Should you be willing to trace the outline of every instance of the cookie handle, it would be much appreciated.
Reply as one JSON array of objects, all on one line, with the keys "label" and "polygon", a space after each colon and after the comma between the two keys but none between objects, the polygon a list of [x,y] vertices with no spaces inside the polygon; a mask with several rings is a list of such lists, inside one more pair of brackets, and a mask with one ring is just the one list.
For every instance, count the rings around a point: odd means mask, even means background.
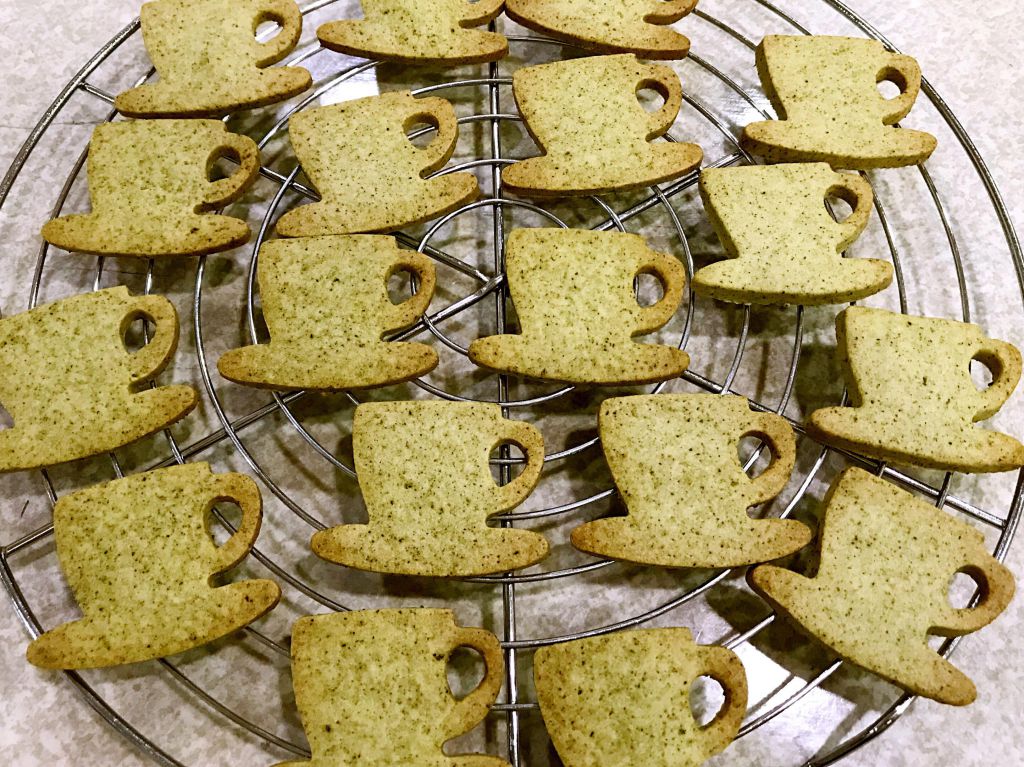
[{"label": "cookie handle", "polygon": [[979,584],[980,598],[975,607],[955,608],[945,603],[945,613],[936,621],[939,625],[933,628],[935,633],[945,636],[956,636],[976,631],[992,622],[1006,607],[1012,599],[1015,589],[1015,582],[1012,574],[1005,566],[989,554],[983,547],[979,546],[974,561],[957,570],[970,576]]},{"label": "cookie handle", "polygon": [[120,330],[122,339],[133,321],[143,316],[154,323],[156,329],[153,336],[145,346],[130,355],[130,367],[131,383],[135,384],[149,380],[160,373],[164,368],[176,349],[179,336],[179,323],[177,313],[173,305],[167,298],[157,295],[144,295],[131,298],[128,310],[121,321]]},{"label": "cookie handle", "polygon": [[648,251],[638,265],[634,275],[649,274],[654,275],[661,283],[664,293],[660,300],[649,306],[637,306],[638,325],[632,335],[640,335],[652,332],[662,327],[675,313],[682,299],[686,278],[684,267],[678,259],[668,255],[652,251]]},{"label": "cookie handle", "polygon": [[872,187],[868,181],[860,175],[845,173],[835,173],[832,183],[825,193],[826,197],[835,196],[849,204],[852,211],[846,219],[835,224],[843,235],[837,246],[837,252],[841,252],[854,242],[867,225],[874,200]]},{"label": "cookie handle", "polygon": [[425,122],[436,127],[437,135],[428,145],[419,150],[423,159],[424,169],[421,176],[434,172],[444,166],[453,154],[458,136],[458,125],[454,109],[451,103],[439,96],[422,99],[413,99],[416,110],[405,119],[403,127],[408,132],[415,124]]},{"label": "cookie handle", "polygon": [[387,322],[386,332],[402,329],[412,324],[424,313],[432,298],[436,283],[436,270],[430,259],[416,251],[399,251],[399,255],[389,268],[385,276],[385,288],[390,277],[399,272],[410,272],[416,275],[419,281],[419,286],[417,292],[397,305],[392,304]]},{"label": "cookie handle", "polygon": [[262,513],[262,499],[256,483],[247,475],[238,473],[214,475],[212,484],[215,494],[207,506],[211,509],[218,502],[234,502],[241,508],[241,521],[235,533],[217,550],[214,573],[224,572],[239,563],[248,553],[258,536],[261,525]]},{"label": "cookie handle", "polygon": [[726,648],[718,646],[701,646],[700,650],[705,669],[700,675],[708,676],[720,684],[724,693],[724,703],[713,719],[701,728],[702,732],[709,734],[709,740],[727,742],[731,741],[738,731],[746,712],[748,695],[747,679],[743,665],[736,654]]},{"label": "cookie handle", "polygon": [[281,29],[274,37],[266,42],[256,44],[257,55],[256,68],[265,68],[280,61],[294,48],[300,37],[302,29],[302,16],[295,0],[258,0],[256,13],[252,26],[254,36],[261,23],[272,21],[280,25]]},{"label": "cookie handle", "polygon": [[664,98],[664,104],[656,111],[648,115],[648,132],[645,138],[649,141],[664,134],[674,122],[682,103],[682,90],[678,75],[669,67],[662,65],[651,65],[646,74],[636,85],[636,92],[645,89],[652,89]]},{"label": "cookie handle", "polygon": [[525,454],[526,462],[522,472],[508,483],[496,488],[499,508],[495,509],[495,513],[512,509],[528,496],[538,482],[544,461],[544,444],[542,435],[536,428],[525,422],[506,419],[501,420],[499,442],[509,441],[518,445]]},{"label": "cookie handle", "polygon": [[255,142],[247,136],[226,132],[218,140],[218,146],[211,151],[207,164],[208,172],[212,169],[216,161],[222,156],[233,156],[239,163],[239,169],[230,176],[210,183],[207,189],[201,209],[208,210],[220,207],[232,201],[241,195],[259,171],[260,159],[259,150]]},{"label": "cookie handle", "polygon": [[979,421],[993,416],[1002,406],[1010,396],[1020,381],[1022,370],[1022,361],[1021,354],[1016,347],[1009,343],[998,339],[984,339],[972,358],[984,364],[992,373],[992,381],[988,388],[978,393],[980,408],[973,417],[973,421]]},{"label": "cookie handle", "polygon": [[900,54],[887,54],[887,61],[879,71],[877,77],[877,82],[889,81],[895,84],[900,90],[900,94],[893,98],[887,99],[879,93],[879,98],[883,100],[886,108],[882,118],[885,125],[892,125],[908,115],[911,110],[919,94],[921,83],[921,71],[918,62],[912,57]]},{"label": "cookie handle", "polygon": [[485,667],[484,677],[477,687],[460,700],[456,700],[452,710],[443,723],[445,740],[454,737],[467,731],[486,716],[490,705],[494,702],[501,688],[504,674],[504,663],[500,643],[494,634],[482,628],[457,627],[454,633],[452,651],[460,647],[467,647],[476,651],[482,656]]},{"label": "cookie handle", "polygon": [[743,433],[740,438],[752,436],[763,440],[771,452],[772,460],[766,469],[750,482],[755,494],[751,505],[767,502],[776,496],[784,488],[790,477],[795,464],[796,442],[792,429],[784,418],[773,413],[762,413],[755,416],[754,424]]}]

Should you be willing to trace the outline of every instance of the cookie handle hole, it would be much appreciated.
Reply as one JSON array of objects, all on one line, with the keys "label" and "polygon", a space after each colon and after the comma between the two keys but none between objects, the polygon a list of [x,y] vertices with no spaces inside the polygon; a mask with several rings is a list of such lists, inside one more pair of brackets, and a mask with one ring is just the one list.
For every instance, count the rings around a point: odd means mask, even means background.
[{"label": "cookie handle hole", "polygon": [[980,392],[985,392],[1000,375],[1002,371],[1002,366],[1000,361],[996,358],[988,357],[982,353],[978,353],[971,360],[969,364],[970,375],[976,389]]},{"label": "cookie handle hole", "polygon": [[643,82],[636,88],[636,93],[637,101],[646,112],[654,114],[663,108],[667,101],[668,96],[668,92],[664,85],[658,81],[648,80]]},{"label": "cookie handle hole", "polygon": [[474,648],[467,646],[459,646],[454,649],[448,657],[446,672],[449,690],[457,700],[462,700],[481,685],[486,674],[486,667],[482,654]]},{"label": "cookie handle hole", "polygon": [[721,683],[709,675],[702,675],[693,680],[689,689],[689,705],[695,721],[702,728],[708,727],[715,719],[722,710],[725,704],[725,691]]},{"label": "cookie handle hole", "polygon": [[956,572],[950,580],[947,597],[950,606],[955,609],[964,609],[968,608],[976,592],[980,590],[982,601],[987,590],[987,582],[977,574],[972,572],[967,568],[962,568]]},{"label": "cookie handle hole", "polygon": [[387,283],[387,290],[389,299],[391,303],[397,306],[403,303],[415,294],[419,286],[419,282],[418,275],[409,269],[399,269],[389,276]]},{"label": "cookie handle hole", "polygon": [[138,316],[129,322],[124,330],[122,340],[125,350],[131,354],[135,354],[145,347],[151,340],[156,327],[143,316]]},{"label": "cookie handle hole", "polygon": [[[493,478],[496,484],[499,484],[500,473],[503,466],[507,466],[510,480],[517,478],[522,472],[526,465],[526,456],[521,446],[510,440],[502,440],[492,450],[489,457],[489,461]],[[503,448],[507,449],[507,457],[503,456]]]},{"label": "cookie handle hole", "polygon": [[770,465],[773,459],[772,453],[762,438],[754,435],[745,435],[737,442],[737,457],[747,476],[752,480],[762,475]]},{"label": "cookie handle hole", "polygon": [[[207,516],[207,528],[216,546],[221,547],[226,544],[233,534],[233,531],[238,529],[242,522],[242,511],[240,506],[232,501],[223,500],[217,502],[215,507],[216,511],[212,508]],[[221,518],[228,524],[222,523]]]},{"label": "cookie handle hole", "polygon": [[438,123],[422,116],[418,116],[413,122],[405,126],[407,138],[410,142],[419,149],[426,149],[435,139],[439,125]]},{"label": "cookie handle hole", "polygon": [[664,297],[665,291],[665,286],[661,278],[657,274],[650,272],[644,272],[637,275],[634,279],[634,290],[638,304],[642,307],[648,307],[656,305]]},{"label": "cookie handle hole", "polygon": [[844,187],[833,187],[828,190],[825,199],[825,203],[826,209],[831,217],[838,223],[845,223],[853,213],[857,205],[857,199]]}]

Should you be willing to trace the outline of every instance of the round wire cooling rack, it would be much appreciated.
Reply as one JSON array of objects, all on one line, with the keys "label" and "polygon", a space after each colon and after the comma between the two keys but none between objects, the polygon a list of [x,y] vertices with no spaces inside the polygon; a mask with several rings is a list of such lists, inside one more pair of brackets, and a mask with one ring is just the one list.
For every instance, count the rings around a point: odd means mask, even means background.
[{"label": "round wire cooling rack", "polygon": [[[280,608],[239,635],[175,658],[127,669],[65,674],[71,684],[107,722],[160,765],[205,764],[216,753],[258,764],[309,755],[290,693],[287,638],[294,617],[316,611],[417,604],[454,605],[461,623],[483,625],[499,634],[506,657],[504,696],[480,729],[458,743],[506,756],[514,766],[556,764],[537,709],[527,662],[535,647],[642,625],[689,625],[701,642],[718,642],[739,652],[750,675],[751,707],[737,742],[716,763],[833,764],[885,731],[905,713],[914,699],[797,637],[729,571],[663,572],[583,556],[565,543],[569,528],[615,509],[615,493],[601,459],[594,414],[603,395],[670,390],[744,394],[756,409],[783,414],[801,438],[798,465],[789,487],[761,513],[811,519],[824,488],[843,465],[858,464],[983,528],[997,558],[1004,559],[1024,506],[1024,475],[983,477],[907,471],[814,443],[802,433],[801,413],[844,396],[826,359],[835,309],[751,308],[690,299],[657,339],[687,348],[694,363],[679,381],[612,392],[528,383],[477,370],[465,358],[470,339],[514,325],[503,276],[503,241],[511,227],[540,225],[638,232],[684,261],[689,276],[717,247],[695,196],[697,173],[642,192],[539,205],[503,194],[500,168],[535,152],[512,102],[510,74],[516,66],[577,54],[570,45],[524,34],[503,17],[498,23],[512,43],[509,60],[439,74],[339,57],[311,41],[301,44],[286,63],[307,65],[315,74],[315,90],[277,108],[230,120],[232,129],[257,137],[264,156],[260,184],[231,211],[256,223],[254,243],[230,254],[174,263],[55,255],[40,245],[27,305],[120,281],[139,291],[168,293],[192,320],[170,380],[201,379],[206,395],[200,412],[161,434],[106,457],[41,473],[42,496],[51,506],[61,492],[128,473],[195,459],[255,474],[265,487],[265,529],[243,570],[278,579],[287,593]],[[264,338],[255,279],[259,249],[283,209],[315,197],[284,140],[289,115],[304,108],[397,88],[449,98],[460,117],[459,149],[444,172],[477,172],[486,196],[429,224],[395,233],[401,243],[436,260],[439,280],[433,306],[418,324],[395,337],[430,339],[443,355],[438,370],[419,381],[366,395],[268,394],[227,383],[212,370],[219,352]],[[498,402],[511,418],[527,418],[541,427],[549,448],[542,484],[522,509],[501,515],[498,523],[542,529],[555,545],[548,561],[519,573],[440,583],[351,572],[318,562],[306,546],[311,533],[361,514],[347,431],[354,406],[363,399],[404,397]],[[979,241],[1003,282],[1011,272],[1024,294],[1024,259],[999,191],[968,134],[927,80],[912,119],[941,129],[939,155],[926,166],[873,173],[876,217],[852,252],[888,252],[896,283],[876,300],[901,311],[972,319],[972,308],[992,290],[971,254]],[[774,117],[756,82],[751,53],[762,32],[810,33],[791,14],[768,0],[707,1],[684,24],[695,45],[689,59],[674,63],[684,82],[684,107],[665,140],[696,140],[705,147],[706,168],[753,163],[735,138],[746,122]],[[0,211],[28,182],[22,171],[74,100],[107,110],[98,119],[114,120],[113,93],[149,78],[135,21],[99,50],[61,92],[22,146],[0,187]],[[0,548],[0,578],[31,636],[74,614],[53,551],[52,526],[46,525]],[[78,154],[57,193],[50,216],[84,203],[85,134]],[[820,0],[832,21],[826,31],[886,39],[838,0]],[[340,0],[318,0],[304,7],[307,40],[320,20],[339,15]],[[521,459],[504,447],[491,459],[499,482],[510,479]],[[453,673],[453,688],[472,685],[473,663],[463,658]],[[752,473],[765,463],[757,443],[743,446],[741,458]],[[948,291],[934,290],[930,271],[949,269]],[[960,199],[968,182],[978,189],[966,214]],[[221,508],[215,518],[230,532],[233,517]],[[433,131],[426,126],[409,134],[414,142]],[[960,640],[935,644],[947,656]],[[649,298],[656,288],[638,283],[639,295]],[[961,193],[947,199],[949,177]]]}]

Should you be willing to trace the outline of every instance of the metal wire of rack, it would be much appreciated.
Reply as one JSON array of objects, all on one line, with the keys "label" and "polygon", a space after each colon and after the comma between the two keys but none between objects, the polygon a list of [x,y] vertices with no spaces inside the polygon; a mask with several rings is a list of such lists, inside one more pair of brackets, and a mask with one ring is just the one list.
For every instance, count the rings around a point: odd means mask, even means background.
[{"label": "metal wire of rack", "polygon": [[[455,162],[438,173],[472,170],[482,173],[487,196],[432,223],[419,237],[399,232],[399,241],[424,253],[471,283],[473,288],[395,338],[428,333],[458,359],[467,349],[446,327],[469,311],[493,301],[492,328],[501,333],[509,322],[502,242],[515,212],[538,216],[547,225],[574,226],[551,209],[505,196],[501,186],[500,168],[514,161],[504,145],[503,128],[522,119],[510,110],[511,80],[502,61],[486,66],[486,74],[449,80],[414,88],[415,95],[481,91],[482,106],[459,118],[460,127],[483,125],[482,145],[476,156]],[[271,401],[233,416],[222,385],[210,371],[208,324],[204,324],[214,258],[200,257],[196,268],[191,304],[196,364],[219,427],[183,445],[168,428],[158,460],[149,460],[143,468],[168,466],[228,448],[308,533],[331,525],[298,500],[246,440],[251,427],[282,417],[308,451],[332,471],[354,479],[353,466],[303,422],[304,391],[272,395]],[[537,704],[522,695],[525,681],[519,677],[521,657],[537,647],[646,624],[704,597],[730,577],[730,571],[708,573],[664,600],[622,618],[544,636],[524,634],[516,600],[530,584],[546,584],[621,566],[611,561],[593,560],[554,569],[464,579],[500,587],[500,634],[506,659],[505,699],[492,707],[493,718],[503,720],[507,757],[515,767],[525,763],[525,732],[538,730]],[[794,515],[835,456],[866,468],[950,511],[962,514],[995,533],[994,556],[1004,559],[1024,509],[1024,471],[1020,474],[1004,514],[998,514],[952,492],[954,475],[947,473],[938,482],[841,450],[813,445],[810,462],[778,516]],[[650,190],[621,211],[601,196],[589,200],[602,217],[587,224],[599,230],[627,231],[627,225],[655,212],[692,278],[695,259],[677,202],[697,184],[697,173]],[[88,79],[140,31],[135,20],[95,54],[61,92],[28,137],[0,185],[0,212],[44,135],[73,98],[81,94],[112,106],[105,119],[114,120],[113,95]],[[176,661],[162,660],[155,664],[199,706],[276,755],[309,756],[304,744],[261,725],[189,674]],[[921,92],[958,142],[988,196],[1018,282],[1024,295],[1024,256],[997,186],[962,124],[926,80]],[[251,343],[260,338],[255,278],[259,249],[287,197],[317,199],[314,190],[299,181],[300,170],[293,160],[288,171],[264,165],[259,173],[276,187],[259,226],[244,279],[245,331]],[[160,765],[186,765],[157,742],[156,730],[145,731],[96,684],[77,672],[65,672],[72,686],[111,726]],[[44,629],[13,560],[25,552],[52,544],[52,525],[47,525],[0,548],[0,578],[31,637]],[[497,375],[495,395],[462,394],[427,380],[414,381],[420,396],[498,402],[506,415],[574,400],[575,390],[567,385],[516,398],[508,377]],[[492,253],[489,263],[477,264],[449,252],[437,239],[461,215],[490,212]],[[844,665],[834,659],[803,680],[764,698],[762,707],[742,725],[741,738],[780,717],[824,684]],[[872,721],[805,762],[806,767],[832,765],[886,730],[908,710],[915,697],[899,693]],[[753,408],[786,416],[804,444],[809,443],[799,420],[788,415],[802,361],[806,325],[804,307],[796,307],[783,383],[774,402],[751,401]],[[689,369],[682,378],[690,387],[713,393],[744,393],[736,388],[752,328],[752,309],[742,307],[722,380]],[[380,64],[355,63],[318,80],[313,91],[288,106],[257,142],[263,150],[281,136],[292,113],[317,103],[355,79],[373,73]],[[961,320],[971,321],[971,302],[960,244],[934,178],[924,164],[916,169],[940,223],[955,270]],[[264,550],[262,538],[253,551],[254,562],[320,609],[350,609],[306,575]],[[507,512],[498,518],[503,525],[560,519],[613,498],[615,489],[588,487],[586,496],[528,511]],[[727,120],[687,89],[684,104],[708,123],[729,151],[704,167],[754,163],[739,145]],[[749,91],[697,49],[686,62],[721,85],[745,107],[769,120],[774,116],[761,97]],[[889,209],[879,193],[874,209],[893,264],[900,311],[908,312],[908,280]],[[721,640],[726,647],[740,649],[773,624],[775,615],[763,607],[760,619]],[[752,51],[756,42],[717,14],[701,7],[692,15]],[[599,439],[590,435],[544,457],[553,468],[593,451]],[[261,627],[245,630],[246,640],[287,664],[288,648]],[[821,0],[863,34],[894,47],[876,30],[838,0]],[[746,0],[795,33],[811,33],[772,0]],[[80,176],[87,155],[82,150],[57,196],[50,215],[59,215]],[[40,299],[50,250],[41,244],[27,302],[33,307]],[[570,46],[540,37],[509,34],[513,49],[558,49]],[[696,302],[691,292],[676,342],[682,348],[692,342]],[[500,481],[508,481],[519,460],[506,449],[493,459]],[[287,64],[308,63],[324,51],[314,40],[295,49]],[[53,505],[59,495],[48,471],[41,472],[45,497]],[[151,260],[144,274],[144,292],[155,289],[157,269]],[[338,0],[317,0],[302,8],[306,16],[333,4]],[[109,469],[116,478],[125,474],[120,457],[110,454]],[[100,288],[106,260],[97,258],[92,289]],[[756,445],[744,457],[748,470],[757,464],[762,452]],[[960,641],[950,638],[939,649],[948,656]],[[216,510],[219,522],[231,531],[229,518]],[[360,401],[353,393],[344,394],[348,407]],[[137,80],[142,83],[154,74],[151,69]]]}]

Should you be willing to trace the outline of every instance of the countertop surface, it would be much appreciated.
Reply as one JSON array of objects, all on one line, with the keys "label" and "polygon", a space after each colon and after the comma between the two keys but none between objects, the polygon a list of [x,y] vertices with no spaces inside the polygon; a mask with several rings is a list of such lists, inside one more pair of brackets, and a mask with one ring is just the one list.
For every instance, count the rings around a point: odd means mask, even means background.
[{"label": "countertop surface", "polygon": [[[1002,191],[1012,222],[1024,230],[1022,109],[1024,16],[1014,0],[967,4],[959,0],[848,0],[848,5],[921,63],[923,73],[959,117]],[[975,680],[980,694],[976,704],[959,709],[919,700],[892,729],[842,763],[880,767],[929,764],[969,767],[1024,764],[1024,730],[1019,723],[1024,701],[1019,669],[1024,656],[1024,599],[1017,598],[996,623],[966,640],[954,655],[954,663]],[[0,4],[0,47],[7,62],[3,76],[4,114],[0,121],[0,169],[6,169],[31,129],[57,93],[91,55],[139,12],[134,0],[6,0]],[[28,636],[5,598],[0,598],[0,761],[13,765],[143,765],[152,763],[100,720],[61,675],[32,668],[23,658]],[[90,126],[104,117],[101,110],[79,94],[55,121],[0,216],[0,306],[5,316],[25,309],[39,242],[38,230],[65,175],[53,175],[46,158],[83,148]],[[1023,345],[1021,297],[1003,245],[998,264],[988,262],[988,243],[1002,240],[976,237],[971,210],[990,210],[979,185],[962,183],[964,169],[952,162],[945,165],[943,143],[932,162],[940,194],[954,216],[952,227],[960,239],[971,284],[972,316],[992,335]],[[183,752],[192,764],[240,764],[244,752],[228,751],[206,728],[225,726],[218,718],[178,720],[178,712],[196,704],[184,694],[158,704],[166,725],[159,742],[172,753]],[[8,543],[47,522],[49,510],[38,474],[0,476],[0,543]],[[956,289],[948,272],[918,268],[910,258],[906,279],[922,294],[947,296],[952,303],[935,308],[910,301],[910,310],[957,315]],[[144,667],[98,683],[132,712],[142,714],[147,704]],[[796,764],[768,739],[728,751],[713,763],[724,765]],[[997,481],[998,488],[964,482],[955,491],[1004,515],[1013,476]],[[809,1],[798,13],[816,33],[850,33],[837,15]],[[793,752],[806,759],[842,740],[816,736],[814,714],[803,711],[799,727],[814,746]],[[1019,436],[1024,430],[1020,390],[997,422]],[[43,575],[29,575],[33,604],[45,604],[51,624],[62,606],[47,601]],[[56,573],[50,545],[47,553],[19,555],[19,573],[37,566]],[[1024,572],[1024,543],[1015,542],[1006,561],[1016,576]],[[696,21],[685,20],[678,26],[693,38],[693,52],[714,58],[703,48]],[[701,0],[708,13],[743,8],[741,0]],[[261,756],[244,755],[246,764],[272,764],[289,754],[271,749]],[[85,267],[76,263],[67,282],[81,287]],[[189,296],[191,272],[181,271],[181,296]],[[787,724],[776,721],[776,743],[784,742]],[[285,622],[269,632],[281,640],[286,634]],[[77,292],[57,287],[46,298]],[[919,224],[910,220],[898,238]],[[290,733],[300,732],[290,713]],[[117,282],[116,268],[104,284]],[[66,172],[71,159],[56,164]],[[501,753],[500,745],[490,744],[491,753]],[[866,675],[849,685],[865,684]],[[216,425],[209,411],[202,417]],[[106,73],[112,83],[119,73]]]}]

